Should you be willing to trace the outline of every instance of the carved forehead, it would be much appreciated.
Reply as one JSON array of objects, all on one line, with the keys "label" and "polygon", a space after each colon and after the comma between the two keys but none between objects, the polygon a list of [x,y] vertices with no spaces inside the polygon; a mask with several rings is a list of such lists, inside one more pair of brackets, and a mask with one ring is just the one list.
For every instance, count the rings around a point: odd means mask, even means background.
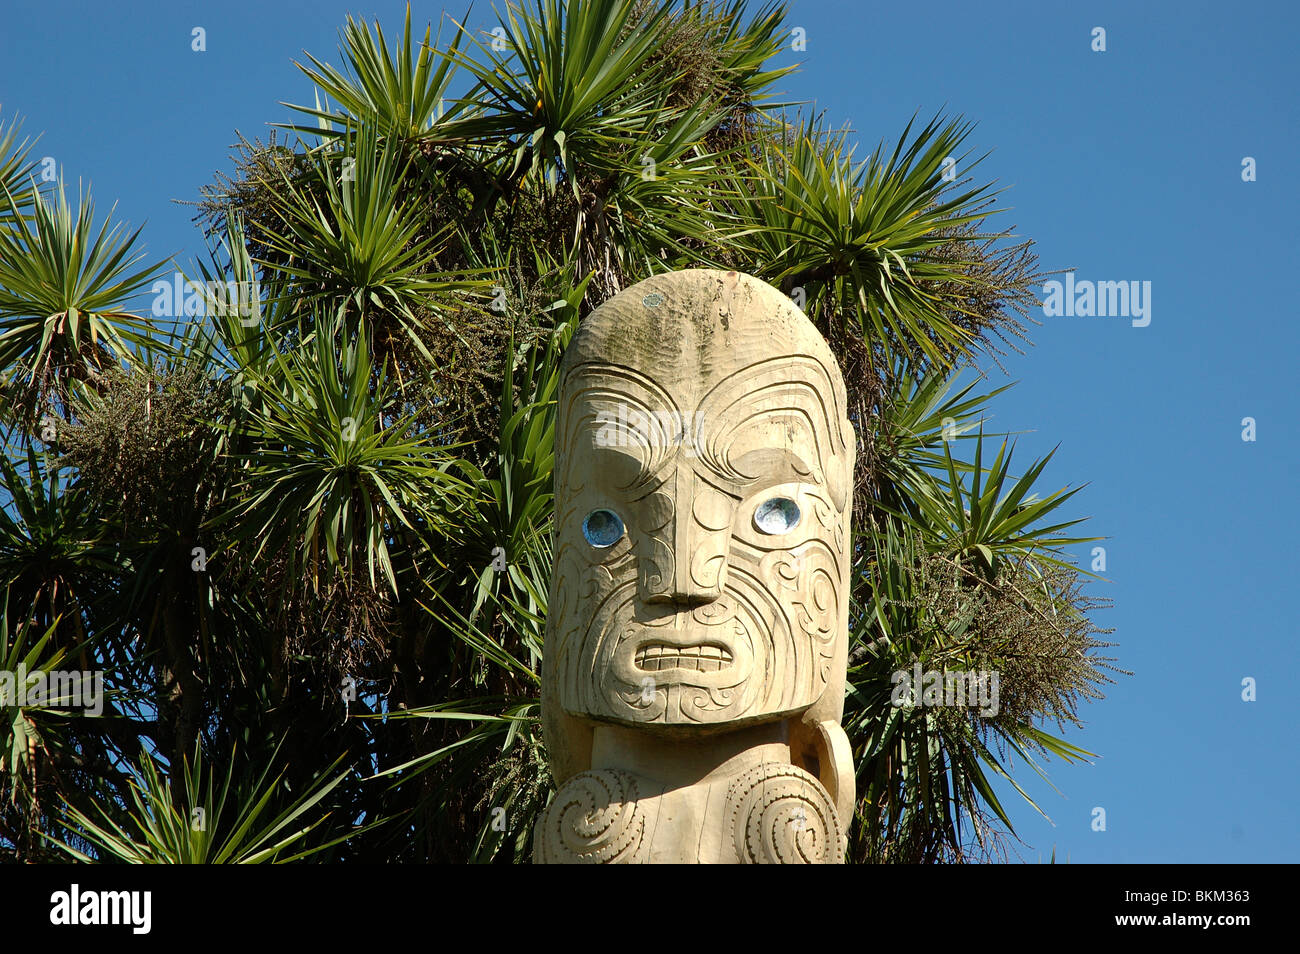
[{"label": "carved forehead", "polygon": [[[785,295],[759,280],[734,272],[691,270],[657,276],[629,288],[593,312],[576,333],[563,359],[556,451],[566,460],[572,451],[588,461],[612,457],[627,458],[627,486],[637,486],[660,472],[687,443],[703,469],[737,488],[788,470],[828,486],[837,508],[845,505],[854,460],[853,435],[845,414],[845,391],[838,365],[820,333]],[[572,477],[562,465],[561,477]]]},{"label": "carved forehead", "polygon": [[741,273],[698,269],[656,275],[627,289],[600,306],[581,325],[564,355],[561,391],[571,395],[589,390],[587,382],[575,380],[593,371],[602,375],[606,384],[612,383],[618,368],[627,369],[626,390],[639,395],[647,385],[670,408],[687,412],[744,380],[784,376],[814,391],[836,419],[844,418],[844,384],[830,348],[813,325],[785,295],[760,280]]}]

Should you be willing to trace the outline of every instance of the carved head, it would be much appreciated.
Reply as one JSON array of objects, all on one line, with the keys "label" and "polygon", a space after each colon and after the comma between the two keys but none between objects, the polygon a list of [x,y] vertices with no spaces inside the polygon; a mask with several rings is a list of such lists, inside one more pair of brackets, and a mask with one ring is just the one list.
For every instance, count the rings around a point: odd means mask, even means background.
[{"label": "carved head", "polygon": [[847,646],[849,531],[855,449],[840,371],[825,340],[789,298],[760,280],[735,272],[688,270],[653,277],[621,292],[592,313],[575,334],[563,361],[557,420],[555,475],[557,533],[544,673],[546,703],[573,718],[677,731],[684,727],[706,730],[778,719],[818,708],[822,718],[840,718]]}]

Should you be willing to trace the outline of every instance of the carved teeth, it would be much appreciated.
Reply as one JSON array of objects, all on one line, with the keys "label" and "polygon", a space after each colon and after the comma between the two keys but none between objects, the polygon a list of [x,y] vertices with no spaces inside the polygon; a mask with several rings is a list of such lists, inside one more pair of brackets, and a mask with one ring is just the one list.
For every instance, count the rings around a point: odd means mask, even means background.
[{"label": "carved teeth", "polygon": [[719,671],[732,665],[734,660],[731,652],[724,647],[710,644],[686,647],[678,647],[658,644],[640,647],[636,652],[634,659],[636,667],[641,670],[654,672],[672,669],[685,669],[708,672]]}]

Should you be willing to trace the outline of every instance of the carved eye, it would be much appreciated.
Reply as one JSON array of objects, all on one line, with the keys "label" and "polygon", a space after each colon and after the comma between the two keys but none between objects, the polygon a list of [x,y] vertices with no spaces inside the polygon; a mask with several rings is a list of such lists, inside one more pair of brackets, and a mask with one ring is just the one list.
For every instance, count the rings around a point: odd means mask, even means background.
[{"label": "carved eye", "polygon": [[583,522],[583,535],[589,544],[597,548],[608,548],[618,541],[624,533],[624,526],[619,516],[609,509],[598,509],[590,513]]},{"label": "carved eye", "polygon": [[754,525],[763,533],[772,535],[783,534],[793,530],[798,524],[801,516],[799,508],[794,501],[786,497],[773,497],[760,504],[754,514]]}]

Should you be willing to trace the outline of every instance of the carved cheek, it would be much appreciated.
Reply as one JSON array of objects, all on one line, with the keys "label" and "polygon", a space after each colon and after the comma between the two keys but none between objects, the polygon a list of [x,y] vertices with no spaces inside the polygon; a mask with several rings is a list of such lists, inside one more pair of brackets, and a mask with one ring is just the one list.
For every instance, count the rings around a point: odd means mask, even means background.
[{"label": "carved cheek", "polygon": [[774,620],[772,649],[780,658],[780,664],[790,683],[783,689],[787,694],[784,704],[807,704],[815,700],[828,681],[838,632],[840,600],[834,558],[827,542],[815,538],[788,550],[770,551],[760,560],[760,576],[774,600],[779,619]]},{"label": "carved cheek", "polygon": [[675,504],[671,497],[660,490],[650,494],[640,502],[640,534],[636,542],[638,570],[642,592],[648,595],[664,594],[672,584],[674,553],[671,536],[675,513]]},{"label": "carved cheek", "polygon": [[827,644],[827,652],[838,628],[839,604],[837,581],[827,560],[809,560],[803,578],[801,589],[801,598],[795,603],[796,613],[795,622],[801,631],[821,644]]},{"label": "carved cheek", "polygon": [[835,638],[841,627],[843,589],[848,558],[844,518],[839,512],[819,500],[814,503],[814,512],[821,527],[817,536],[799,548],[804,570],[800,591],[803,595],[797,606],[796,623],[800,630],[824,645],[823,653],[833,652]]},{"label": "carved cheek", "polygon": [[726,586],[726,576],[729,559],[730,539],[735,507],[734,500],[712,487],[704,486],[696,494],[691,506],[698,539],[692,542],[691,577],[700,587],[719,591]]},{"label": "carved cheek", "polygon": [[798,592],[801,579],[801,569],[799,560],[792,550],[773,550],[764,555],[760,562],[761,576],[768,587],[782,605],[788,605]]},{"label": "carved cheek", "polygon": [[547,639],[545,649],[545,658],[548,671],[552,673],[564,707],[572,709],[580,697],[580,658],[582,653],[583,631],[582,623],[584,602],[589,598],[591,588],[586,565],[578,556],[573,545],[561,543],[555,555],[547,621]]}]

